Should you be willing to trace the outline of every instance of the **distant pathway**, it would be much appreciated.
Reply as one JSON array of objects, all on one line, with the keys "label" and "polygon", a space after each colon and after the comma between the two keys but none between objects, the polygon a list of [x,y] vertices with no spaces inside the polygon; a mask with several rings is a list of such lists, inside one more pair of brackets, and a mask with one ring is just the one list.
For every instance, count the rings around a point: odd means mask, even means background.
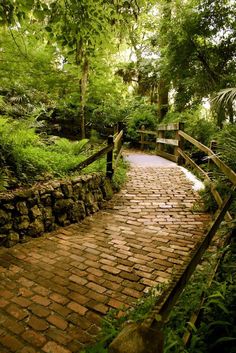
[{"label": "distant pathway", "polygon": [[132,154],[127,157],[132,164],[125,187],[107,203],[105,208],[82,222],[55,231],[42,237],[12,248],[0,250],[0,353],[14,352],[21,353],[78,353],[82,347],[94,340],[99,330],[101,316],[107,313],[110,308],[117,308],[124,304],[128,306],[152,286],[169,281],[173,271],[180,269],[202,236],[204,227],[208,224],[209,216],[205,214],[194,212],[192,207],[198,197],[182,170],[174,164],[154,156]]}]

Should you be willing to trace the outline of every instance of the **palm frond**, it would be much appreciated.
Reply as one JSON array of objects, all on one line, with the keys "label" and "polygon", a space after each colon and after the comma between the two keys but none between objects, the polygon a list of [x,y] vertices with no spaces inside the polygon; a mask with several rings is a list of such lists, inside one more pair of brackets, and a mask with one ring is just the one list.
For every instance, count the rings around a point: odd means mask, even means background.
[{"label": "palm frond", "polygon": [[225,107],[229,105],[232,105],[236,99],[236,87],[232,87],[230,88],[222,89],[222,90],[218,92],[214,98],[213,97],[212,102],[216,104],[219,107]]}]

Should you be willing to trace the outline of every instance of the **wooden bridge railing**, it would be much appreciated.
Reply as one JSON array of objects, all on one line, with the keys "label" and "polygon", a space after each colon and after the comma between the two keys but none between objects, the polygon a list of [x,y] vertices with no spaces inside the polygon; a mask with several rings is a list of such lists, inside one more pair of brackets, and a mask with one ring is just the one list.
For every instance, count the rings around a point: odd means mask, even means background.
[{"label": "wooden bridge railing", "polygon": [[[215,164],[231,183],[234,185],[236,184],[236,173],[232,170],[216,155],[215,151],[204,145],[183,131],[184,129],[184,123],[171,123],[173,124],[159,125],[156,131],[145,130],[144,126],[142,126],[141,130],[137,130],[141,136],[140,142],[141,146],[141,149],[143,149],[145,145],[156,145],[156,154],[160,156],[170,160],[176,162],[181,165],[184,164],[188,164],[192,166],[203,178],[210,186],[211,192],[216,201],[219,207],[223,204],[222,197],[216,189],[215,183],[211,180],[210,175],[210,171],[213,163]],[[184,150],[184,141],[187,141],[193,145],[206,154],[208,159],[212,163],[208,163],[208,171],[203,170]],[[174,146],[173,153],[168,152],[164,151],[164,146],[168,146]],[[148,141],[144,138],[149,135],[155,136],[156,140],[155,143],[151,141]],[[165,138],[165,134],[170,132],[174,134],[173,138]],[[227,211],[226,217],[229,221],[233,219]]]},{"label": "wooden bridge railing", "polygon": [[107,155],[106,162],[106,176],[111,179],[114,173],[114,172],[117,167],[119,159],[120,159],[122,150],[122,146],[123,130],[121,130],[121,131],[113,136],[112,135],[108,137],[108,141],[106,146],[83,161],[73,168],[71,171],[79,171],[91,164],[105,155]]},{"label": "wooden bridge railing", "polygon": [[[235,195],[236,179],[236,173],[232,170],[209,148],[205,146],[180,129],[184,126],[180,124],[160,125],[156,132],[151,131],[147,131],[143,128],[139,131],[141,135],[141,147],[150,142],[145,140],[145,136],[150,133],[156,137],[155,145],[157,154],[180,163],[184,161],[198,170],[208,182],[212,184],[211,191],[219,206],[213,217],[213,221],[210,225],[202,241],[195,250],[189,262],[182,271],[174,277],[168,287],[156,301],[154,310],[150,313],[149,317],[140,323],[128,323],[117,337],[114,339],[109,348],[109,353],[163,353],[163,340],[162,329],[172,309],[176,302],[202,258],[203,255],[209,246],[221,223],[226,216],[228,220],[233,220],[228,211],[233,201]],[[208,155],[208,156],[224,174],[232,185],[231,191],[224,201],[222,199],[211,180],[208,173],[195,163],[188,154],[182,150],[184,140],[189,142]],[[162,150],[162,144],[168,144],[174,146],[174,153],[170,154]],[[174,131],[175,139],[165,138],[165,131]]]},{"label": "wooden bridge railing", "polygon": [[[156,131],[145,130],[143,125],[140,130],[136,131],[140,133],[140,139],[141,149],[143,150],[145,145],[151,145],[156,147],[156,154],[160,156],[170,160],[177,163],[179,155],[178,152],[178,148],[180,145],[181,139],[179,135],[179,131],[184,129],[184,123],[173,123],[171,124],[163,125],[159,125]],[[165,144],[166,145],[172,146],[174,151],[173,153],[167,152],[164,149]],[[149,135],[154,136],[155,142],[146,140],[148,139],[145,138]],[[173,135],[172,138],[166,138],[166,134],[170,133]]]}]

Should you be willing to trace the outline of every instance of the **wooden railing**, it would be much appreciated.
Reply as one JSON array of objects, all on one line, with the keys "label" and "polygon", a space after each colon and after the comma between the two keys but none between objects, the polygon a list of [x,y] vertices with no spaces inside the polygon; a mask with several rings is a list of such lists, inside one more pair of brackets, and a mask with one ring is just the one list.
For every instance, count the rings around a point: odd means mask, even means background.
[{"label": "wooden railing", "polygon": [[[184,129],[184,123],[172,123],[174,124],[159,125],[156,131],[145,130],[144,126],[139,130],[136,131],[140,133],[140,139],[141,149],[143,149],[145,145],[155,145],[156,149],[156,154],[160,156],[170,160],[176,162],[181,165],[184,164],[188,164],[192,166],[203,178],[210,186],[211,192],[217,203],[219,207],[223,204],[223,200],[216,188],[214,181],[211,180],[211,170],[212,164],[215,164],[231,183],[234,185],[236,184],[236,173],[227,166],[215,153],[216,152],[204,145],[183,131]],[[206,154],[208,159],[212,163],[208,163],[208,171],[203,170],[186,152],[183,147],[186,141],[190,143]],[[168,145],[173,147],[173,153],[166,152],[163,147]],[[149,135],[155,136],[156,141],[154,142],[146,140],[145,137]],[[170,132],[174,135],[173,138],[166,138],[165,134]],[[233,219],[227,211],[226,218],[229,220]]]},{"label": "wooden railing", "polygon": [[[179,132],[182,128],[183,131],[184,123],[171,123],[173,124],[161,125],[158,126],[156,131],[145,130],[143,125],[140,130],[136,131],[140,133],[140,139],[141,149],[143,150],[145,145],[155,146],[156,150],[156,154],[160,156],[170,160],[177,163],[179,155],[178,152],[178,148],[180,145],[180,139]],[[164,150],[164,146],[168,146],[166,145],[172,146],[173,153],[168,152]],[[147,135],[155,137],[155,142],[146,139]],[[172,137],[166,137],[166,134],[172,134]]]},{"label": "wooden railing", "polygon": [[[173,160],[181,164],[186,163],[197,169],[211,185],[211,191],[216,200],[219,207],[213,216],[213,220],[208,229],[202,241],[195,250],[189,262],[181,272],[173,277],[171,282],[168,287],[156,301],[154,310],[150,313],[149,317],[142,322],[136,324],[128,323],[111,344],[109,350],[110,353],[125,353],[125,347],[129,347],[129,353],[143,353],[150,352],[163,353],[163,340],[162,329],[172,309],[196,268],[205,252],[208,248],[221,223],[226,216],[227,220],[231,221],[232,217],[228,211],[233,201],[235,195],[236,179],[236,173],[227,166],[212,150],[190,136],[180,129],[180,126],[183,130],[183,124],[171,124],[167,125],[162,125],[158,127],[157,131],[147,131],[144,129],[138,130],[141,135],[141,148],[150,142],[145,140],[145,136],[150,133],[156,137],[155,145],[157,154],[169,159]],[[228,196],[223,200],[210,178],[209,173],[205,171],[199,166],[192,159],[187,153],[183,151],[183,141],[187,141],[199,149],[207,154],[210,159],[228,179],[232,186]],[[162,144],[174,145],[174,150],[173,154],[163,151]],[[165,138],[165,132],[173,131],[175,135],[175,139],[169,138]],[[129,344],[132,336],[139,345]]]},{"label": "wooden railing", "polygon": [[121,131],[113,136],[112,135],[108,137],[107,146],[106,146],[89,157],[70,170],[73,171],[79,171],[91,164],[105,155],[107,155],[106,162],[106,176],[111,179],[113,175],[116,168],[117,168],[118,162],[121,156],[122,148],[122,144],[123,130],[121,130]]}]

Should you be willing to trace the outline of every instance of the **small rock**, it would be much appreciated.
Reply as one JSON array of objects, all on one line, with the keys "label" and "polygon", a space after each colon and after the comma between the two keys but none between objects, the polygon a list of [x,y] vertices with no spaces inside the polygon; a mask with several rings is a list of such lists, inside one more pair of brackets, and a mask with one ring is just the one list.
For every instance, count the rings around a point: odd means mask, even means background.
[{"label": "small rock", "polygon": [[27,202],[21,201],[23,202],[19,202],[16,204],[16,208],[20,215],[27,215],[28,213],[28,209],[26,203]]},{"label": "small rock", "polygon": [[10,214],[0,209],[0,226],[4,225],[9,221],[11,217]]},{"label": "small rock", "polygon": [[29,225],[27,234],[30,236],[37,236],[43,233],[44,231],[44,225],[42,220],[38,219],[37,219]]}]

